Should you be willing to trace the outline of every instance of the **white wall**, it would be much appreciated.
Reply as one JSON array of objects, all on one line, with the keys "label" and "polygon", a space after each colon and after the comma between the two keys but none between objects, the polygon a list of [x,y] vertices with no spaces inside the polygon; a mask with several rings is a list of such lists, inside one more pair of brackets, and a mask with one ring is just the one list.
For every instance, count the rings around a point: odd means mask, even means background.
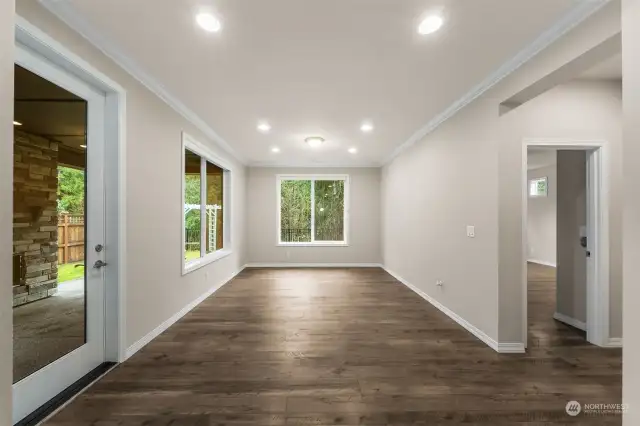
[{"label": "white wall", "polygon": [[[621,89],[619,83],[577,83],[557,88],[504,115],[499,115],[500,103],[620,32],[620,3],[611,2],[595,15],[501,82],[385,167],[383,173],[383,259],[387,268],[422,290],[493,339],[505,343],[524,342],[523,304],[524,277],[522,219],[523,138],[563,138],[604,140],[610,143],[611,197],[611,228],[612,336],[621,336],[621,149]],[[476,225],[476,238],[465,237],[465,225]],[[442,289],[435,286],[437,278],[446,281]]]},{"label": "white wall", "polygon": [[11,424],[12,384],[13,380],[12,309],[12,259],[13,199],[13,107],[14,5],[14,0],[0,1],[0,183],[0,248],[0,269],[1,273],[0,282],[0,425],[7,426]]},{"label": "white wall", "polygon": [[557,191],[557,175],[556,164],[546,166],[528,171],[528,181],[535,179],[546,177],[548,192],[546,197],[528,197],[527,230],[528,256],[529,261],[554,266],[556,265],[556,213]]},{"label": "white wall", "polygon": [[[621,83],[614,81],[577,81],[554,88],[501,118],[501,126],[511,143],[504,142],[501,146],[500,156],[505,162],[501,175],[501,200],[509,207],[508,212],[501,212],[501,218],[511,218],[521,207],[521,187],[505,184],[516,179],[521,170],[515,164],[521,156],[521,148],[518,144],[523,138],[542,139],[562,139],[603,141],[608,151],[608,164],[604,165],[608,169],[610,186],[607,196],[609,197],[610,269],[610,333],[613,338],[622,336],[622,183],[622,121]],[[513,310],[514,305],[510,304],[505,315],[512,320],[504,323],[508,334],[514,336],[518,334],[515,326],[522,323],[522,317]],[[513,297],[522,297],[522,286]],[[512,238],[521,234],[517,232],[515,235],[509,234]],[[509,232],[506,228],[500,232]],[[501,266],[505,263],[501,257]],[[511,161],[506,165],[508,157]],[[509,258],[515,255],[510,253]]]},{"label": "white wall", "polygon": [[640,57],[638,53],[640,49],[640,0],[623,0],[623,13],[622,17],[623,35],[624,113],[624,193],[625,197],[624,214],[624,331],[623,364],[623,401],[630,406],[624,418],[624,426],[635,426],[640,424],[640,333],[638,329],[640,322],[640,310],[637,305],[640,298],[640,217],[640,196],[638,190],[640,179],[640,127],[638,123],[640,119]]},{"label": "white wall", "polygon": [[[81,37],[60,22],[35,1],[18,2],[17,12],[125,88],[127,92],[127,146],[126,150],[127,164],[127,214],[127,233],[126,342],[129,347],[209,289],[225,281],[238,271],[246,261],[245,209],[246,193],[245,168],[233,159],[171,108]],[[181,233],[183,208],[181,202],[182,165],[181,160],[181,133],[183,129],[234,165],[232,204],[233,202],[232,235],[234,254],[186,275],[181,275],[182,240]]]},{"label": "white wall", "polygon": [[[484,123],[491,123],[491,113],[482,101],[469,106],[433,134],[397,158],[383,169],[383,256],[385,267],[395,275],[412,284],[460,316],[494,340],[498,340],[497,255],[497,214],[497,160],[495,143]],[[475,225],[475,239],[466,238],[466,225]],[[435,286],[438,280],[445,281],[442,287]]]},{"label": "white wall", "polygon": [[[377,264],[381,263],[380,218],[380,168],[301,169],[283,168],[250,168],[248,172],[248,183],[247,190],[249,247],[248,264],[283,263],[332,263],[343,264],[366,263]],[[277,174],[348,174],[350,178],[350,187],[349,232],[348,247],[277,247]]]}]

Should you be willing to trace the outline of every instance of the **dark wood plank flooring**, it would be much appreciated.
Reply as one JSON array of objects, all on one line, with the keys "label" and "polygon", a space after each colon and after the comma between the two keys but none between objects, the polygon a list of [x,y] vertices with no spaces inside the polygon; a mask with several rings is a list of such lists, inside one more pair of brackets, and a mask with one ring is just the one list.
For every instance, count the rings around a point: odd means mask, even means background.
[{"label": "dark wood plank flooring", "polygon": [[621,351],[595,348],[546,314],[554,281],[535,280],[530,284],[531,346],[527,355],[499,355],[381,269],[248,269],[74,401],[47,423],[51,426],[88,425],[110,426],[211,425],[497,425],[542,424],[621,425],[621,417],[569,417],[564,410],[567,401],[607,403],[621,402]]}]

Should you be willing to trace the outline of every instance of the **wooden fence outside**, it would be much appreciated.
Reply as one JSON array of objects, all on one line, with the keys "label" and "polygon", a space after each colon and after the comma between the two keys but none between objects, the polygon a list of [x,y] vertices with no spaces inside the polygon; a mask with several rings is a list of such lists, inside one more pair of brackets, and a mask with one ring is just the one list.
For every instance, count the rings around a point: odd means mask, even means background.
[{"label": "wooden fence outside", "polygon": [[83,261],[85,252],[84,215],[76,215],[64,214],[58,216],[58,263],[63,264]]}]

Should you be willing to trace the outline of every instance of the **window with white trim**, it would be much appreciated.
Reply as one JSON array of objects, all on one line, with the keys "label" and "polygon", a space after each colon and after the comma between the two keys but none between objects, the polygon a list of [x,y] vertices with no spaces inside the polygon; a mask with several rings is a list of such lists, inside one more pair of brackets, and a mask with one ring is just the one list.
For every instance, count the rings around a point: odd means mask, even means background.
[{"label": "window with white trim", "polygon": [[228,214],[230,169],[222,164],[221,160],[216,157],[205,147],[184,133],[183,141],[183,274],[230,254]]},{"label": "window with white trim", "polygon": [[278,192],[278,245],[346,245],[348,237],[348,209],[349,179],[347,175],[282,175],[277,178]]},{"label": "window with white trim", "polygon": [[547,177],[533,179],[529,181],[529,197],[546,197],[548,192],[548,184]]}]

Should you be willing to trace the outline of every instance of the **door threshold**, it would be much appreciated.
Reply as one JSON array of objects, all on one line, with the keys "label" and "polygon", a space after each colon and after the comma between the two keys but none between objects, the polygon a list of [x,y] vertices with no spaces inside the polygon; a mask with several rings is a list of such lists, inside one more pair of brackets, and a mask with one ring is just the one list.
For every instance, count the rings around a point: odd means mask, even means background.
[{"label": "door threshold", "polygon": [[114,362],[104,362],[51,399],[22,420],[13,426],[35,426],[44,420],[94,382],[95,382],[118,364]]}]

